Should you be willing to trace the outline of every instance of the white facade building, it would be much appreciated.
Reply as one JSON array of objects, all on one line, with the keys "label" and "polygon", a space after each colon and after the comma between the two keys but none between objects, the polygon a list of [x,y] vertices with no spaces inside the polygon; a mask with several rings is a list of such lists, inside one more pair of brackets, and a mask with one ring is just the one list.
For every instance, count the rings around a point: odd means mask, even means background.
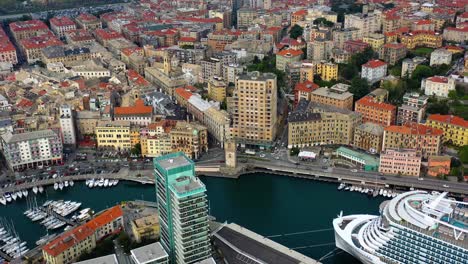
[{"label": "white facade building", "polygon": [[16,170],[24,168],[33,168],[39,165],[57,164],[62,161],[62,142],[57,134],[51,130],[42,130],[40,131],[36,131],[17,134],[12,134],[11,132],[7,132],[0,137],[1,147],[9,168],[13,170]]},{"label": "white facade building", "polygon": [[424,93],[429,96],[435,95],[435,96],[447,98],[450,91],[455,90],[455,79],[441,76],[434,76],[422,80],[421,85],[421,89],[424,90]]},{"label": "white facade building", "polygon": [[452,53],[449,51],[443,48],[442,48],[434,50],[431,54],[430,61],[430,66],[437,65],[441,65],[443,64],[450,65],[452,58]]},{"label": "white facade building", "polygon": [[387,63],[384,62],[379,60],[372,60],[362,65],[362,67],[361,78],[366,79],[369,83],[373,83],[379,81],[387,75]]},{"label": "white facade building", "polygon": [[366,37],[370,34],[380,30],[382,22],[381,16],[382,16],[381,12],[376,10],[372,13],[366,14],[345,14],[344,28],[359,28],[362,37]]},{"label": "white facade building", "polygon": [[73,112],[70,106],[66,105],[62,105],[60,109],[60,124],[62,135],[62,139],[64,144],[75,145],[76,143],[76,132],[74,122]]}]

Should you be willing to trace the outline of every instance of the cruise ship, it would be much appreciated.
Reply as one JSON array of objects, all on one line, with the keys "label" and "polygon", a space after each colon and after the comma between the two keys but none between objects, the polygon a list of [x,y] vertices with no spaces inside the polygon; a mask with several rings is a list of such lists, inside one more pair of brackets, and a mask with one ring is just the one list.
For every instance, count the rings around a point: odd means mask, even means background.
[{"label": "cruise ship", "polygon": [[462,264],[468,264],[468,202],[459,202],[451,198],[447,198],[447,193],[416,191],[411,191],[400,194],[391,200],[383,202],[380,206],[380,216],[363,214],[343,216],[341,212],[333,221],[333,225],[335,232],[335,242],[337,247],[352,255],[363,263],[368,264],[394,263],[423,264],[433,263]]}]

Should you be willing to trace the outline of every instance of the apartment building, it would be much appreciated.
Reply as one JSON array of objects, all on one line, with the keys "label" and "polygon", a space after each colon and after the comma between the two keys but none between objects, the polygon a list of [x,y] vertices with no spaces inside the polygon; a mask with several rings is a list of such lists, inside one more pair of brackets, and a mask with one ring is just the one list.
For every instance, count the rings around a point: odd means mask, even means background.
[{"label": "apartment building", "polygon": [[383,34],[377,33],[372,33],[367,36],[362,38],[363,40],[363,42],[367,43],[375,50],[379,50],[385,43],[385,37]]},{"label": "apartment building", "polygon": [[89,48],[69,45],[65,46],[52,46],[41,49],[41,58],[42,62],[46,64],[51,63],[57,63],[59,62],[66,66],[72,63],[79,61],[91,60],[94,56],[94,55]]},{"label": "apartment building", "polygon": [[464,26],[466,27],[448,27],[444,29],[443,34],[443,39],[447,41],[460,42],[468,41],[468,26]]},{"label": "apartment building", "polygon": [[50,33],[50,31],[46,24],[40,20],[29,20],[25,21],[21,21],[13,22],[9,24],[10,30],[16,42],[17,43],[18,43],[22,40],[41,35]]},{"label": "apartment building", "polygon": [[449,77],[439,76],[434,76],[422,80],[421,83],[421,89],[424,90],[425,95],[431,96],[434,95],[440,97],[442,97],[447,98],[450,91],[455,90],[455,79]]},{"label": "apartment building", "polygon": [[238,39],[241,34],[241,32],[239,31],[223,30],[219,31],[214,31],[208,34],[208,36],[207,45],[211,47],[214,51],[223,51],[226,45],[231,44]]},{"label": "apartment building", "polygon": [[403,97],[403,102],[402,106],[398,107],[397,122],[398,125],[409,123],[420,123],[424,117],[427,106],[428,96],[424,95],[419,95],[419,93],[406,93]]},{"label": "apartment building", "polygon": [[122,209],[120,205],[116,205],[108,209],[96,216],[91,220],[84,224],[86,226],[93,230],[96,241],[99,241],[104,238],[112,234],[116,234],[122,230],[124,226],[123,219],[123,213]]},{"label": "apartment building", "polygon": [[238,10],[237,11],[237,27],[240,28],[247,28],[253,25],[253,21],[259,16],[259,12],[257,10],[248,8],[242,8]]},{"label": "apartment building", "polygon": [[143,240],[154,240],[159,238],[160,234],[160,227],[159,220],[157,214],[150,215],[144,216],[143,217],[136,219],[131,222],[132,233],[135,238],[135,241],[139,243]]},{"label": "apartment building", "polygon": [[370,96],[366,96],[355,102],[355,112],[362,114],[363,122],[370,122],[381,125],[384,127],[389,126],[395,124],[396,120],[396,106],[379,101],[375,99]]},{"label": "apartment building", "polygon": [[75,19],[76,22],[79,28],[84,29],[90,31],[92,31],[97,29],[102,28],[102,24],[100,20],[96,17],[95,16],[88,13],[80,13]]},{"label": "apartment building", "polygon": [[372,153],[380,153],[382,148],[383,136],[384,131],[382,126],[374,123],[367,122],[359,125],[355,128],[354,132],[354,136],[353,140],[352,145],[358,148],[368,151]]},{"label": "apartment building", "polygon": [[310,95],[310,101],[316,102],[321,104],[328,105],[339,108],[344,109],[352,110],[353,106],[353,94],[348,91],[349,87],[350,86],[342,83],[338,83],[329,88],[327,87],[323,87],[313,90]]},{"label": "apartment building", "polygon": [[443,175],[448,175],[450,174],[451,162],[452,157],[450,156],[430,156],[428,159],[427,171],[427,175],[434,177],[440,176]]},{"label": "apartment building", "polygon": [[222,110],[218,110],[212,107],[206,110],[204,114],[204,118],[202,122],[207,128],[210,136],[214,138],[214,139],[220,146],[222,149],[224,146],[224,142],[230,138],[230,116],[226,111]]},{"label": "apartment building", "polygon": [[308,42],[307,45],[307,59],[313,62],[320,62],[326,60],[328,60],[330,56],[334,45],[333,41],[322,39],[317,39],[312,42]]},{"label": "apartment building", "polygon": [[64,38],[66,32],[71,31],[76,29],[76,25],[74,21],[69,18],[69,17],[64,16],[62,17],[54,17],[49,20],[51,29],[59,38]]},{"label": "apartment building", "polygon": [[407,50],[406,46],[400,43],[385,43],[379,51],[379,59],[380,59],[386,62],[390,65],[394,65],[400,60],[406,57]]},{"label": "apartment building", "polygon": [[117,150],[130,150],[133,146],[131,145],[131,141],[130,132],[131,128],[130,121],[99,121],[95,129],[97,147],[102,148],[111,148]]},{"label": "apartment building", "polygon": [[315,74],[316,74],[320,75],[321,79],[326,81],[337,80],[338,78],[338,64],[332,62],[328,62],[322,61],[321,62],[314,64],[315,68]]},{"label": "apartment building", "polygon": [[223,65],[223,79],[228,83],[235,83],[236,77],[236,76],[241,74],[243,73],[243,69],[242,65],[233,63],[234,64]]},{"label": "apartment building", "polygon": [[296,107],[300,100],[306,100],[310,101],[312,95],[311,95],[313,91],[319,88],[319,86],[311,81],[305,81],[303,82],[297,83],[294,88],[294,107]]},{"label": "apartment building", "polygon": [[12,64],[17,64],[18,60],[15,46],[13,44],[2,28],[0,28],[0,62],[8,62]]},{"label": "apartment building", "polygon": [[20,40],[19,47],[23,55],[25,55],[26,59],[28,63],[33,63],[38,61],[42,59],[42,49],[49,47],[56,46],[60,46],[64,44],[56,37],[51,32],[50,34],[46,34],[25,39]]},{"label": "apartment building", "polygon": [[207,82],[214,76],[221,76],[222,74],[222,63],[219,59],[215,58],[209,58],[211,59],[202,60],[200,64],[202,70],[201,74],[201,78],[202,82]]},{"label": "apartment building", "polygon": [[45,165],[58,164],[62,162],[62,142],[57,133],[51,130],[40,130],[38,131],[28,132],[17,134],[13,134],[9,131],[8,131],[0,136],[1,146],[8,168],[15,171],[26,168],[34,168],[40,165]]},{"label": "apartment building", "polygon": [[443,64],[450,65],[452,60],[452,52],[451,52],[444,48],[439,48],[441,49],[437,49],[432,52],[430,58],[430,66],[437,65],[441,65]]},{"label": "apartment building", "polygon": [[440,48],[442,45],[442,39],[443,41],[442,35],[433,31],[412,31],[412,32],[404,34],[400,37],[401,43],[406,46],[407,49],[413,49],[421,46],[435,48]]},{"label": "apartment building", "polygon": [[211,99],[218,102],[222,102],[224,101],[226,97],[226,93],[227,85],[223,80],[221,77],[213,76],[209,79],[208,84],[208,94],[210,98]]},{"label": "apartment building", "polygon": [[410,78],[415,68],[420,64],[426,61],[426,58],[422,57],[416,57],[412,58],[407,58],[402,61],[402,64],[401,77],[406,77]]},{"label": "apartment building", "polygon": [[[211,256],[211,247],[209,237],[208,214],[208,209],[206,195],[206,186],[195,175],[195,165],[189,158],[182,153],[178,152],[155,158],[154,161],[154,172],[156,180],[156,190],[158,214],[161,227],[161,243],[166,252],[168,252],[171,263],[181,264],[186,263],[195,263]],[[192,220],[197,218],[197,222]]]},{"label": "apartment building", "polygon": [[278,70],[285,71],[286,67],[287,64],[295,62],[299,62],[303,59],[303,54],[302,50],[286,49],[285,49],[276,53],[276,67]]},{"label": "apartment building", "polygon": [[389,148],[401,148],[414,149],[420,152],[422,157],[425,158],[435,155],[439,155],[442,147],[443,130],[420,124],[415,123],[411,123],[400,126],[393,125],[384,128],[384,136],[382,150]]},{"label": "apartment building", "polygon": [[74,118],[73,111],[69,105],[62,105],[60,108],[60,125],[62,136],[63,144],[74,145],[76,145],[76,134]]},{"label": "apartment building", "polygon": [[353,139],[353,133],[355,128],[361,121],[360,115],[346,109],[342,109],[314,102],[310,102],[306,100],[301,100],[295,110],[288,117],[288,148],[313,146],[327,144],[343,144],[347,145],[352,143]]},{"label": "apartment building", "polygon": [[170,136],[172,148],[172,152],[182,152],[186,154],[188,158],[197,160],[202,154],[208,152],[208,132],[206,127],[202,125],[195,122],[190,123],[182,121],[179,121],[170,131]]},{"label": "apartment building", "polygon": [[381,13],[378,11],[374,11],[374,13],[366,14],[346,14],[344,21],[344,28],[358,28],[362,37],[365,37],[372,33],[379,31],[382,23],[381,18]]},{"label": "apartment building", "polygon": [[114,120],[119,121],[129,121],[133,125],[137,125],[146,126],[152,122],[153,110],[152,106],[146,106],[144,101],[141,99],[137,99],[134,106],[122,107],[114,107]]},{"label": "apartment building", "polygon": [[233,119],[231,131],[232,136],[240,142],[248,142],[254,145],[269,146],[276,137],[277,113],[277,76],[271,73],[250,72],[239,76],[236,82],[236,87],[233,93],[232,106],[230,110],[233,114]]},{"label": "apartment building", "polygon": [[443,140],[457,146],[463,146],[468,145],[468,121],[460,117],[451,115],[432,114],[428,116],[426,124],[427,125],[434,128],[441,129],[444,133]]},{"label": "apartment building", "polygon": [[387,63],[384,62],[379,60],[372,60],[362,65],[361,78],[365,79],[370,83],[374,83],[379,81],[387,75]]},{"label": "apartment building", "polygon": [[101,115],[99,111],[91,111],[86,110],[82,111],[77,111],[76,114],[76,128],[78,136],[79,139],[83,139],[86,136],[94,135],[96,126],[101,118]]},{"label": "apartment building", "polygon": [[397,15],[393,14],[388,14],[390,15],[384,15],[382,18],[382,30],[384,33],[387,32],[392,32],[396,30],[401,27],[401,17]]},{"label": "apartment building", "polygon": [[413,149],[388,148],[380,154],[380,159],[379,172],[385,174],[394,175],[415,176],[419,176],[420,172],[421,164],[421,156],[419,152]]},{"label": "apartment building", "polygon": [[350,28],[346,28],[338,30],[334,30],[332,33],[332,39],[335,46],[343,50],[345,42],[351,40],[356,40],[361,39],[363,38],[361,30],[358,29],[360,28],[352,27],[348,27]]},{"label": "apartment building", "polygon": [[75,45],[79,45],[83,44],[94,43],[96,42],[94,37],[91,32],[88,31],[84,29],[74,29],[76,30],[72,30],[65,32],[65,39],[68,44]]}]

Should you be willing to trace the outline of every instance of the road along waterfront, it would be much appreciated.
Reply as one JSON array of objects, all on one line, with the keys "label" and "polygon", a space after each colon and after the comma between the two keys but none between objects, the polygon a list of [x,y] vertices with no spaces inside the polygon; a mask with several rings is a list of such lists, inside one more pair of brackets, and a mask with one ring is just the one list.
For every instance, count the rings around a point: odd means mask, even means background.
[{"label": "road along waterfront", "polygon": [[[315,259],[319,259],[334,249],[334,234],[331,222],[333,218],[343,210],[345,214],[362,213],[377,214],[379,204],[385,199],[380,197],[371,198],[360,193],[338,191],[336,184],[290,177],[286,177],[262,173],[248,174],[236,179],[209,177],[201,177],[207,186],[210,209],[210,213],[219,221],[235,222],[265,236],[270,236],[274,240],[288,247],[293,248]],[[125,181],[112,188],[95,188],[91,189],[85,186],[84,182],[77,182],[74,187],[65,189],[61,191],[54,191],[52,186],[47,187],[43,194],[37,196],[38,204],[48,199],[77,201],[83,203],[82,208],[91,207],[97,212],[125,200],[141,199],[155,201],[154,185],[150,184],[143,185],[138,183]],[[0,215],[13,221],[21,239],[25,240],[30,248],[36,247],[34,243],[40,236],[46,235],[46,230],[38,224],[31,221],[22,214],[26,208],[26,201],[23,199],[0,207]],[[321,261],[325,263],[358,263],[350,256],[345,253],[338,251],[338,255]]]}]

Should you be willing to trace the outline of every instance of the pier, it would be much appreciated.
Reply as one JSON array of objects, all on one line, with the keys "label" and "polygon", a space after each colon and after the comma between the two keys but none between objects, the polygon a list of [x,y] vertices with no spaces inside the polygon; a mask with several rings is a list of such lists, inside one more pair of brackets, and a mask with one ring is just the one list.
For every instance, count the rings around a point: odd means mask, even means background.
[{"label": "pier", "polygon": [[121,169],[119,173],[103,174],[90,174],[76,175],[57,178],[50,178],[45,180],[41,180],[33,182],[26,182],[21,184],[0,189],[0,195],[11,192],[16,192],[20,190],[31,189],[36,186],[42,186],[53,185],[57,182],[72,181],[85,181],[89,179],[97,179],[101,178],[110,179],[115,179],[127,181],[131,181],[140,183],[145,184],[154,184],[154,180],[152,177],[152,170],[131,171],[127,169]]}]

